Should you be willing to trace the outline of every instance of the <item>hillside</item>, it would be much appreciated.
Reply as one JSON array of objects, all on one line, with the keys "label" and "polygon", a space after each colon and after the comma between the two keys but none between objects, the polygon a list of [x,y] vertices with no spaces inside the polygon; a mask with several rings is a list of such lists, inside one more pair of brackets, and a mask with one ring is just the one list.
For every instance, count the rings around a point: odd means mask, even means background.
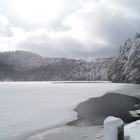
[{"label": "hillside", "polygon": [[10,81],[57,81],[61,81],[66,80],[64,81],[79,80],[108,80],[107,71],[109,66],[111,65],[113,58],[100,59],[96,59],[95,61],[90,62],[83,60],[78,60],[62,58],[45,58],[33,53],[24,51],[16,51],[14,52],[6,52],[0,53],[0,80],[3,81],[7,80]]}]

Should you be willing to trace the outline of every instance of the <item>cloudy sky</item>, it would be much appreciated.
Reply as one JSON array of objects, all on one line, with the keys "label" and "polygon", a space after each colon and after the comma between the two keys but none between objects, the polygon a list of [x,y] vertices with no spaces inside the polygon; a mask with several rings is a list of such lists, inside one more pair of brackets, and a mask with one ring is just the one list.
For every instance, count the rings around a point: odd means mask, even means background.
[{"label": "cloudy sky", "polygon": [[119,46],[123,44],[126,39],[133,36],[136,32],[140,32],[139,25],[140,27],[140,0],[0,0],[0,51],[26,50],[34,52],[44,56],[51,57],[57,57],[80,58],[92,58],[113,56],[117,53]]}]

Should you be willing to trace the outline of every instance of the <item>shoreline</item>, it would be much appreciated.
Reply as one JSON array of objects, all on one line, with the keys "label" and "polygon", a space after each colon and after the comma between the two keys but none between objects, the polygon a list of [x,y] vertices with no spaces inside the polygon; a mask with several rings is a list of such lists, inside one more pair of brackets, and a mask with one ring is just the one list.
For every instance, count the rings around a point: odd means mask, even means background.
[{"label": "shoreline", "polygon": [[71,140],[71,139],[75,140],[79,140],[88,139],[89,137],[94,140],[98,140],[100,138],[98,137],[103,138],[103,126],[99,125],[99,126],[71,126],[64,125],[54,128],[48,129],[44,131],[39,132],[33,135],[31,135],[25,139],[23,140],[41,140],[39,139],[44,140]]},{"label": "shoreline", "polygon": [[30,137],[38,135],[50,130],[52,130],[66,125],[64,124],[60,124],[56,125],[46,128],[39,129],[32,132],[30,132],[27,134],[21,137],[23,138],[20,140],[26,140],[30,139]]}]

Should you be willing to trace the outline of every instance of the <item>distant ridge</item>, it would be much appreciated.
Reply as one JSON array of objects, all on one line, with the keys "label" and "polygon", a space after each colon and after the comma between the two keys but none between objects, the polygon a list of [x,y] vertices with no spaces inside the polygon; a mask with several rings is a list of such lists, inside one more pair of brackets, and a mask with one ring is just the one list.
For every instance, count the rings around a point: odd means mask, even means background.
[{"label": "distant ridge", "polygon": [[113,59],[114,58],[104,58],[89,62],[85,60],[79,60],[63,58],[46,58],[31,52],[25,51],[16,51],[14,52],[6,52],[0,53],[0,80],[3,81],[54,81],[83,81],[104,80],[108,80],[107,74],[107,70],[109,66],[110,66]]}]

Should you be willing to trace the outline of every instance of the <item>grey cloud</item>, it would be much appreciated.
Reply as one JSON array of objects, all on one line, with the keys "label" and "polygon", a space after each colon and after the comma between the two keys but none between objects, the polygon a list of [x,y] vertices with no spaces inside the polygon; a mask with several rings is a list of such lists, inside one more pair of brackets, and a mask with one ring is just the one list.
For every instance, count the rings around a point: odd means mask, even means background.
[{"label": "grey cloud", "polygon": [[13,35],[12,32],[10,24],[7,18],[7,17],[0,15],[0,36],[12,36]]},{"label": "grey cloud", "polygon": [[[60,13],[58,17],[52,20],[47,22],[37,23],[30,23],[26,21],[21,17],[17,17],[11,12],[7,10],[9,6],[4,0],[0,0],[0,4],[2,4],[2,10],[3,16],[7,16],[10,21],[10,25],[4,27],[0,25],[0,34],[4,36],[13,36],[17,42],[15,45],[15,49],[22,49],[35,52],[40,54],[40,55],[52,57],[67,57],[72,58],[107,57],[112,56],[116,54],[119,48],[127,38],[133,36],[137,32],[139,32],[140,18],[139,14],[140,12],[140,7],[139,9],[140,1],[138,0],[80,0],[74,1],[76,0],[59,0],[62,4],[62,8]],[[16,37],[14,35],[11,31],[11,27],[19,28],[23,29],[26,35],[25,39],[17,41]],[[34,32],[39,29],[43,29],[47,33],[41,33],[34,35]],[[88,2],[90,2],[89,9],[86,7]],[[54,36],[50,36],[50,32],[53,32]],[[80,31],[78,30],[79,26],[82,30]],[[55,37],[57,33],[59,37]],[[64,22],[68,20],[68,23]],[[110,4],[112,4],[110,8]],[[73,34],[69,33],[73,32]],[[61,33],[63,34],[61,37]],[[29,33],[32,32],[32,34]]]},{"label": "grey cloud", "polygon": [[84,44],[72,37],[68,36],[64,36],[60,38],[57,39],[51,38],[47,35],[45,34],[40,34],[42,35],[34,36],[30,37],[24,41],[19,42],[19,44],[17,44],[17,49],[27,50],[28,51],[32,51],[46,57],[59,57],[74,58],[78,59],[83,58],[95,58],[111,56],[115,55],[117,51],[113,48],[111,46],[107,46],[102,49],[98,46],[96,46],[96,49],[93,49],[94,45],[93,47],[92,44]]},{"label": "grey cloud", "polygon": [[33,51],[41,55],[49,57],[61,57],[76,58],[80,57],[79,49],[80,50],[82,46],[82,44],[73,38],[69,37],[63,37],[60,39],[51,39],[46,35],[43,35],[39,36],[30,38],[25,41],[20,42],[17,46],[18,49],[25,49],[23,50]]},{"label": "grey cloud", "polygon": [[11,28],[8,26],[1,26],[1,23],[0,25],[0,36],[12,36],[13,34]]}]

